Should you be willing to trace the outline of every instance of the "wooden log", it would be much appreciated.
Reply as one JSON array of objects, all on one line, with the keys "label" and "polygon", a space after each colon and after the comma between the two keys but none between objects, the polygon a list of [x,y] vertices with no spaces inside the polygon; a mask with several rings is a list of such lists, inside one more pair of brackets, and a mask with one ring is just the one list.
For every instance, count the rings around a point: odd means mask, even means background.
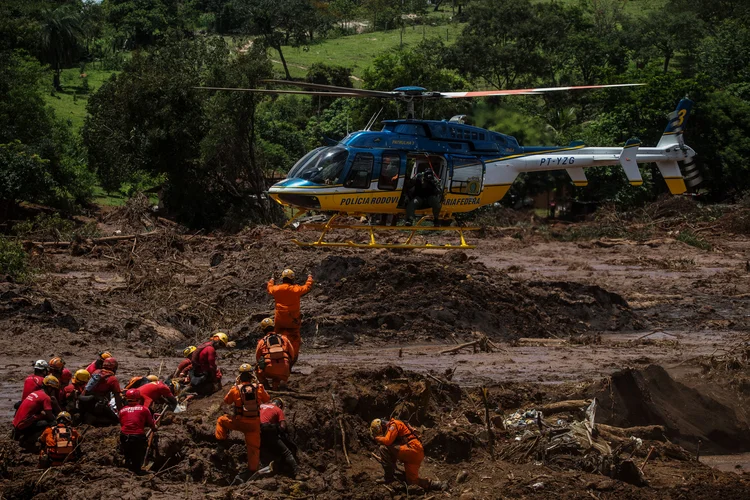
[{"label": "wooden log", "polygon": [[598,431],[604,435],[609,435],[624,439],[628,439],[632,436],[637,438],[664,441],[664,434],[666,431],[664,427],[660,425],[640,426],[624,428],[611,426],[604,424],[597,424],[596,427]]},{"label": "wooden log", "polygon": [[464,348],[471,347],[477,345],[481,340],[482,339],[478,340],[477,340],[459,345],[439,352],[439,354],[444,354],[449,353],[456,352]]},{"label": "wooden log", "polygon": [[285,391],[275,391],[269,390],[268,393],[271,396],[289,397],[298,399],[309,400],[318,400],[320,397],[320,395],[311,394],[307,393],[300,393]]},{"label": "wooden log", "polygon": [[558,345],[567,344],[567,340],[563,339],[536,338],[519,338],[518,341],[521,344],[526,344],[539,345],[543,344],[554,345]]},{"label": "wooden log", "polygon": [[[89,242],[96,244],[104,243],[134,239],[138,237],[144,237],[160,233],[158,230],[144,233],[128,235],[121,235],[104,237],[85,240],[85,242]],[[38,242],[26,240],[22,243],[36,246],[39,245],[45,247],[66,247],[74,243],[71,241],[45,242]]]},{"label": "wooden log", "polygon": [[571,412],[582,411],[591,404],[591,400],[565,400],[567,401],[562,401],[539,406],[534,409],[536,409],[543,412],[544,416],[549,415],[566,412]]}]

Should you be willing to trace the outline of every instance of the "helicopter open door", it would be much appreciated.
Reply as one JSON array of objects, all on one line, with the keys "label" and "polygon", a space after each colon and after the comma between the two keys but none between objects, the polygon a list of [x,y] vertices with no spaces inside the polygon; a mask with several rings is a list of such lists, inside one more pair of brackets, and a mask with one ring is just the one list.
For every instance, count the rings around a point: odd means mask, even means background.
[{"label": "helicopter open door", "polygon": [[458,195],[477,196],[481,195],[484,185],[484,180],[486,168],[484,162],[477,157],[460,155],[448,155],[450,170],[450,177],[448,189],[448,193]]},{"label": "helicopter open door", "polygon": [[[445,190],[449,174],[448,160],[442,155],[422,153],[415,153],[413,154],[408,154],[406,158],[406,167],[403,182],[399,184],[399,189],[403,190],[404,186],[408,187],[417,174],[427,170],[432,170],[438,178],[441,188]],[[404,208],[406,204],[406,198],[402,191],[401,198],[397,208]]]}]

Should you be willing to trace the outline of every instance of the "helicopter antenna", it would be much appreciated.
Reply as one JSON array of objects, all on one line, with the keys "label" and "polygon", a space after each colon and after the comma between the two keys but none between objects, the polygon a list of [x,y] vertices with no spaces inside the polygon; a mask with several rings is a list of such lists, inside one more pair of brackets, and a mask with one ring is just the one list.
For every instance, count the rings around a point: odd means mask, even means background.
[{"label": "helicopter antenna", "polygon": [[365,128],[366,131],[369,131],[374,124],[384,108],[382,106],[381,108],[370,120]]}]

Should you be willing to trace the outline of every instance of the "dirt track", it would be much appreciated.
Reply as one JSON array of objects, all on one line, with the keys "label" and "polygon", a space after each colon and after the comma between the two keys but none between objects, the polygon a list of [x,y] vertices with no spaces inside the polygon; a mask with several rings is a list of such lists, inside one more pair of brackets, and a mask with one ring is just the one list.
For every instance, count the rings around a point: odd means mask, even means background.
[{"label": "dirt track", "polygon": [[[319,283],[303,303],[303,352],[292,389],[320,394],[320,402],[294,401],[290,411],[310,479],[298,484],[284,478],[269,479],[231,491],[224,488],[241,463],[242,445],[233,447],[234,461],[222,468],[212,464],[210,428],[218,414],[218,396],[199,402],[165,428],[163,472],[151,480],[135,479],[121,469],[113,469],[115,429],[96,429],[91,434],[110,448],[100,452],[87,443],[87,460],[80,469],[91,478],[109,473],[127,485],[132,498],[250,494],[326,498],[406,498],[403,490],[390,491],[371,482],[379,475],[364,428],[368,419],[389,413],[404,396],[419,408],[419,387],[430,393],[422,422],[428,449],[425,475],[451,480],[453,497],[494,498],[498,495],[583,498],[747,497],[750,491],[748,476],[726,474],[687,460],[698,435],[715,444],[713,452],[748,451],[740,438],[730,451],[725,438],[693,427],[695,420],[716,420],[719,433],[738,436],[747,431],[748,359],[742,357],[750,323],[750,242],[747,235],[709,229],[702,233],[715,247],[709,252],[676,241],[667,223],[647,242],[612,237],[563,242],[550,239],[549,233],[571,231],[568,225],[488,230],[473,252],[430,250],[417,252],[305,251],[287,242],[292,233],[273,228],[257,228],[235,236],[193,236],[177,234],[172,227],[158,227],[154,234],[112,245],[85,243],[62,249],[31,247],[45,272],[32,286],[0,282],[0,329],[30,342],[6,342],[0,358],[0,409],[3,429],[7,429],[20,385],[33,359],[64,355],[70,368],[86,365],[102,346],[115,350],[125,376],[175,368],[181,348],[220,328],[239,342],[236,350],[222,353],[221,365],[229,369],[252,356],[259,321],[273,308],[263,283],[286,266],[302,275],[312,271]],[[665,394],[689,394],[689,387],[702,391],[687,402],[661,398],[672,414],[686,412],[688,423],[648,413],[674,429],[667,436],[691,450],[683,453],[661,442],[656,462],[646,470],[651,487],[638,487],[585,472],[575,463],[538,465],[532,454],[492,461],[487,453],[481,414],[459,417],[478,402],[478,385],[491,386],[493,410],[498,414],[557,400],[593,396],[600,385],[626,366],[648,373],[651,365],[660,365],[685,388]],[[11,451],[0,466],[6,497],[25,497],[46,491],[48,496],[71,496],[76,490],[72,469],[34,487],[40,472],[28,470],[34,460]],[[489,336],[503,351],[439,355],[439,351],[476,338],[474,331]],[[344,465],[336,417],[342,415],[352,467]],[[647,379],[647,400],[669,381],[660,375]],[[471,470],[467,483],[455,484],[455,475],[463,469]],[[548,345],[532,345],[521,338],[550,338]],[[512,447],[514,437],[499,435],[499,445]],[[619,421],[615,425],[643,425],[632,417]],[[398,380],[379,390],[378,377]],[[387,371],[394,364],[415,374]],[[120,229],[112,218],[102,228]],[[330,393],[341,399],[334,410]],[[101,479],[92,486],[105,491]],[[636,453],[642,462],[647,448]],[[716,400],[705,406],[700,398]]]}]

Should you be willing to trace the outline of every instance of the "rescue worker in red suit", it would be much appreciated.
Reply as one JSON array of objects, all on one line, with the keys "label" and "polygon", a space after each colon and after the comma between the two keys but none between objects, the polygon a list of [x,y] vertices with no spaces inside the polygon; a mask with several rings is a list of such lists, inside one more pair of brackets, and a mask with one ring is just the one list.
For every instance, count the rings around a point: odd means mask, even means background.
[{"label": "rescue worker in red suit", "polygon": [[[89,413],[99,419],[106,421],[111,424],[115,424],[119,421],[117,415],[111,408],[109,404],[110,398],[114,397],[116,408],[119,411],[123,406],[120,384],[116,376],[118,364],[115,358],[111,357],[105,359],[100,370],[96,370],[87,384],[80,400],[84,400],[86,404],[84,421],[90,424],[94,424],[89,419]],[[90,406],[90,401],[83,399],[87,396],[93,396],[93,407]]]},{"label": "rescue worker in red suit", "polygon": [[146,435],[146,428],[151,428],[152,432],[156,432],[156,426],[151,413],[143,404],[143,399],[138,389],[129,389],[125,396],[127,404],[119,412],[119,418],[121,426],[120,443],[120,448],[125,460],[125,464],[128,469],[137,474],[143,473],[142,468],[146,456],[148,445],[148,439]]},{"label": "rescue worker in red suit", "polygon": [[219,448],[216,458],[222,460],[225,453],[228,436],[231,430],[240,432],[244,434],[247,452],[248,468],[246,473],[240,475],[241,478],[248,478],[259,469],[261,436],[260,431],[260,405],[269,402],[270,398],[262,386],[255,379],[252,365],[245,363],[240,366],[237,381],[224,398],[224,403],[231,406],[233,410],[233,416],[225,414],[219,417],[216,424],[215,436],[219,443]]},{"label": "rescue worker in red suit", "polygon": [[72,417],[68,412],[62,411],[57,416],[57,423],[55,426],[46,428],[40,437],[41,448],[39,462],[39,468],[43,469],[60,466],[66,463],[74,461],[80,458],[81,454],[79,445],[80,441],[80,436],[76,429],[72,426]]},{"label": "rescue worker in red suit", "polygon": [[72,378],[72,373],[65,366],[65,362],[62,358],[58,357],[54,357],[48,362],[49,368],[49,373],[54,376],[60,380],[61,388],[63,388],[69,384]]},{"label": "rescue worker in red suit", "polygon": [[71,384],[63,388],[63,401],[60,402],[61,407],[72,416],[72,423],[81,423],[81,411],[79,398],[83,394],[86,385],[89,381],[91,377],[90,373],[84,369],[80,369],[75,372]]},{"label": "rescue worker in red suit", "polygon": [[261,450],[264,455],[268,455],[268,461],[282,459],[284,464],[291,476],[300,479],[297,475],[297,464],[293,452],[288,445],[294,445],[286,438],[288,430],[283,410],[284,404],[280,398],[275,398],[269,403],[260,404],[261,440]]},{"label": "rescue worker in red suit", "polygon": [[271,382],[273,390],[285,389],[290,373],[291,361],[295,356],[292,346],[286,338],[274,332],[274,320],[271,318],[265,318],[261,323],[261,328],[265,336],[258,341],[256,348],[257,373],[259,381],[267,388],[269,379]]},{"label": "rescue worker in red suit", "polygon": [[190,358],[192,365],[190,376],[190,381],[191,389],[198,394],[203,395],[209,395],[218,391],[221,387],[221,380],[222,376],[221,372],[217,366],[216,357],[216,348],[225,347],[229,344],[228,336],[222,332],[217,332],[212,336],[210,340],[202,344],[192,353]]},{"label": "rescue worker in red suit", "polygon": [[24,399],[31,393],[43,389],[43,380],[48,374],[48,363],[43,360],[37,360],[34,364],[34,373],[30,375],[25,379],[22,394],[21,400],[15,403],[14,408],[17,411]]},{"label": "rescue worker in red suit", "polygon": [[267,284],[268,293],[274,297],[276,303],[274,320],[276,331],[287,338],[294,350],[294,357],[292,361],[292,366],[296,361],[299,354],[301,342],[300,330],[301,326],[300,298],[311,291],[313,283],[313,277],[309,274],[305,285],[294,285],[294,272],[290,269],[285,269],[282,273],[282,284],[276,286],[273,276]]},{"label": "rescue worker in red suit", "polygon": [[97,370],[102,369],[102,366],[105,359],[112,357],[111,353],[108,351],[103,351],[99,353],[99,354],[96,360],[91,363],[86,369],[91,375]]},{"label": "rescue worker in red suit", "polygon": [[60,388],[59,379],[49,374],[43,381],[43,388],[29,394],[22,402],[12,421],[14,439],[20,442],[21,446],[27,446],[36,442],[46,428],[55,425],[55,416],[60,410],[56,397]]},{"label": "rescue worker in red suit", "polygon": [[172,392],[171,388],[163,382],[158,380],[156,381],[152,381],[140,387],[139,389],[141,396],[144,400],[143,405],[151,410],[152,414],[156,410],[153,406],[154,403],[161,404],[167,404],[170,410],[174,410],[177,405],[177,401]]},{"label": "rescue worker in red suit", "polygon": [[371,422],[370,429],[371,435],[380,446],[379,453],[384,471],[384,477],[382,482],[388,483],[394,481],[397,461],[403,462],[407,484],[415,484],[425,489],[445,489],[447,484],[439,481],[432,481],[419,477],[419,470],[424,457],[424,452],[422,444],[412,428],[405,422],[395,419],[387,420],[375,419]]},{"label": "rescue worker in red suit", "polygon": [[197,346],[190,346],[184,349],[183,354],[185,358],[178,366],[174,373],[172,378],[176,378],[182,382],[189,382],[189,372],[192,368],[191,355],[197,350]]}]

